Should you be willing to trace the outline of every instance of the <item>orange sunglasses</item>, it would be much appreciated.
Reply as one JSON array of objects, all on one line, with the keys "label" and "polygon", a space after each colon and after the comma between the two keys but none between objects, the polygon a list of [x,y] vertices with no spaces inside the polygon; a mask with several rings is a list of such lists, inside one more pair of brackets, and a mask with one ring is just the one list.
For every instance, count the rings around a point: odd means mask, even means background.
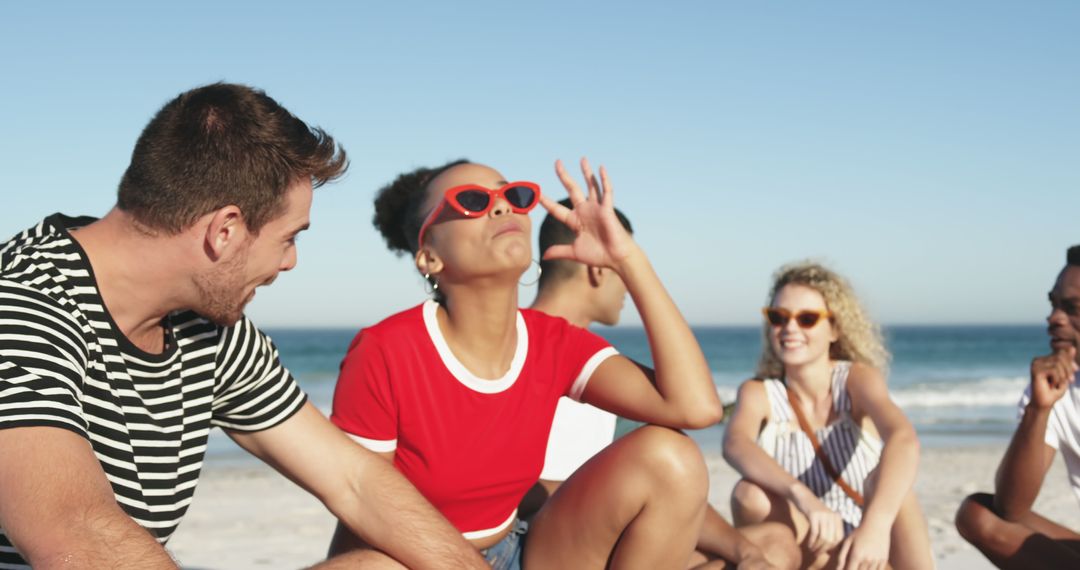
[{"label": "orange sunglasses", "polygon": [[771,307],[766,307],[761,310],[764,316],[771,325],[779,327],[786,326],[791,319],[794,319],[800,328],[807,329],[813,328],[822,318],[832,318],[831,312],[819,310],[801,310],[794,313],[786,309]]}]

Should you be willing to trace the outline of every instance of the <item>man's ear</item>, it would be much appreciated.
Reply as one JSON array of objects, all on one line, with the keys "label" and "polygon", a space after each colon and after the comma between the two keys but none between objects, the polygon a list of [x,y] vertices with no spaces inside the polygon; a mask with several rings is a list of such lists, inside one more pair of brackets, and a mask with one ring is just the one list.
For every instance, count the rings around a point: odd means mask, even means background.
[{"label": "man's ear", "polygon": [[209,258],[215,261],[227,256],[245,243],[250,235],[241,211],[237,206],[229,205],[212,212],[205,217],[204,244],[204,249]]},{"label": "man's ear", "polygon": [[607,276],[602,267],[586,266],[586,270],[590,286],[598,289],[603,283],[604,280]]},{"label": "man's ear", "polygon": [[414,261],[417,269],[423,275],[438,275],[443,270],[443,263],[437,255],[425,248],[421,248],[415,255]]}]

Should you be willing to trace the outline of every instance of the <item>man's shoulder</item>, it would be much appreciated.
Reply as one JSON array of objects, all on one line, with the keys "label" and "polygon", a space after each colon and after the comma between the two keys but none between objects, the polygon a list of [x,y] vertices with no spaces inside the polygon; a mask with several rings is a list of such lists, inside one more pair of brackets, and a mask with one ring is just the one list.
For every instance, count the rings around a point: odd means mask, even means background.
[{"label": "man's shoulder", "polygon": [[1077,384],[1080,380],[1075,380],[1069,387],[1067,391],[1059,401],[1054,404],[1054,412],[1060,414],[1062,421],[1068,425],[1075,432],[1080,432],[1080,385]]},{"label": "man's shoulder", "polygon": [[45,218],[36,224],[19,232],[0,243],[0,268],[18,259],[22,256],[40,252],[48,253],[71,243],[71,238],[66,229],[81,227],[93,222],[96,218],[88,217],[71,217],[56,213]]},{"label": "man's shoulder", "polygon": [[66,322],[76,327],[82,313],[77,300],[78,290],[91,275],[68,235],[57,227],[59,214],[47,218],[38,224],[19,233],[0,244],[0,296],[9,315],[8,325],[15,321],[35,322],[39,325],[53,326]]},{"label": "man's shoulder", "polygon": [[[1080,383],[1080,378],[1071,384],[1059,400],[1053,404],[1051,410],[1053,414],[1059,416],[1063,423],[1080,432]],[[1025,388],[1018,406],[1018,411],[1021,416],[1025,413],[1027,405],[1031,400],[1031,386],[1030,382]]]},{"label": "man's shoulder", "polygon": [[46,218],[34,225],[19,232],[0,243],[0,254],[6,254],[11,251],[16,250],[41,238],[56,233],[50,221],[51,216]]},{"label": "man's shoulder", "polygon": [[80,280],[90,280],[91,271],[80,252],[81,251],[66,229],[90,222],[94,218],[72,218],[55,213],[35,225],[20,232],[0,244],[0,278],[10,284],[26,284],[40,291],[58,292],[81,285]]},{"label": "man's shoulder", "polygon": [[[1052,407],[1050,413],[1050,420],[1046,428],[1048,443],[1055,448],[1062,446],[1075,447],[1077,452],[1080,453],[1080,388],[1075,381]],[[1030,383],[1025,389],[1018,404],[1017,419],[1021,419],[1028,411],[1028,405],[1031,400],[1031,388]]]}]

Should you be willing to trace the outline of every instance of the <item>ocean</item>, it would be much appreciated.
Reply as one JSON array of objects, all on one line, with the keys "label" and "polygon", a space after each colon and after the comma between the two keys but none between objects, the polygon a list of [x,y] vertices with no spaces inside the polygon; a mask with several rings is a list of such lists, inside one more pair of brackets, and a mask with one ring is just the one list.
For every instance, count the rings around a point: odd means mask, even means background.
[{"label": "ocean", "polygon": [[[1030,359],[1049,351],[1044,327],[1040,326],[894,326],[885,328],[886,343],[893,356],[888,378],[891,395],[912,421],[924,446],[1005,445],[1016,424],[1016,404],[1027,383]],[[338,365],[356,329],[267,329],[283,360],[316,406],[329,414]],[[694,327],[694,331],[707,358],[722,401],[732,402],[739,384],[752,375],[761,347],[761,328],[749,327]],[[618,327],[594,329],[625,355],[645,363],[651,363],[646,336],[641,328]],[[718,452],[724,426],[720,425],[690,434],[708,451]],[[216,430],[208,452],[213,455],[232,455],[240,451]],[[633,422],[620,421],[618,434],[634,428]]]}]

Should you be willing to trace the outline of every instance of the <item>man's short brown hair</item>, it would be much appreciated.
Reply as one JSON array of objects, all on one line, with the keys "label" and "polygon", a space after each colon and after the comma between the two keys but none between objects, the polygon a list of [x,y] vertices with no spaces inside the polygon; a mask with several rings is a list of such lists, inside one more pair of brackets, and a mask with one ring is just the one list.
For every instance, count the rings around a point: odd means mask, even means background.
[{"label": "man's short brown hair", "polygon": [[130,214],[149,230],[176,234],[204,215],[227,205],[235,205],[242,211],[248,229],[256,233],[269,221],[281,214],[286,189],[298,181],[310,178],[316,187],[341,176],[349,165],[344,151],[324,130],[309,127],[260,90],[237,84],[215,83],[185,92],[163,106],[144,129],[135,146],[130,163],[119,186],[117,206]]},{"label": "man's short brown hair", "polygon": [[[576,238],[576,234],[567,226],[550,214],[547,214],[541,224],[538,239],[541,271],[540,275],[539,288],[562,282],[573,277],[581,264],[577,262],[565,259],[543,260],[543,254],[553,245],[572,244]],[[632,225],[628,219],[617,207],[615,213],[620,223],[628,233],[633,233]],[[558,203],[572,210],[573,204],[569,198],[565,198]]]}]

